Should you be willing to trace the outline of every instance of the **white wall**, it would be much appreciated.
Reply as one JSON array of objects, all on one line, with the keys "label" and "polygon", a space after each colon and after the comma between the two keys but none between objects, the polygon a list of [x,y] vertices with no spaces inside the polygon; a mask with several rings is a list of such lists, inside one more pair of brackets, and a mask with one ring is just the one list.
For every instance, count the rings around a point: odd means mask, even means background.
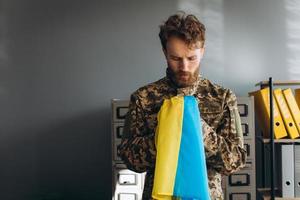
[{"label": "white wall", "polygon": [[299,1],[295,0],[251,0],[253,1],[239,0],[224,1],[216,0],[187,1],[181,0],[178,4],[180,8],[194,13],[203,19],[208,29],[207,34],[208,39],[207,43],[206,56],[202,68],[202,72],[204,75],[218,83],[231,88],[240,96],[247,95],[247,92],[255,89],[254,84],[262,80],[267,80],[271,76],[276,80],[294,80],[299,79],[300,69],[299,43],[300,17],[299,13],[300,5]]}]

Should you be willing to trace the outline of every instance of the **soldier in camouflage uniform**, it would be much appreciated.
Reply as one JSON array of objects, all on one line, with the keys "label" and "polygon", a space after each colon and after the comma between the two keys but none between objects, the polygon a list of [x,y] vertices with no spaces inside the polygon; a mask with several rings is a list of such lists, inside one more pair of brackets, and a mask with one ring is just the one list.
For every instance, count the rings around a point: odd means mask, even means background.
[{"label": "soldier in camouflage uniform", "polygon": [[201,118],[206,157],[210,194],[212,200],[223,199],[224,197],[221,186],[221,181],[222,175],[228,175],[242,168],[245,164],[246,156],[246,152],[243,147],[243,138],[239,113],[238,113],[236,96],[231,90],[212,83],[199,75],[200,62],[204,52],[205,30],[205,26],[194,16],[180,13],[170,17],[165,23],[161,25],[159,34],[166,59],[168,65],[165,77],[155,82],[140,88],[131,95],[129,107],[125,123],[122,141],[118,148],[118,153],[129,169],[138,172],[147,172],[146,177],[143,194],[143,199],[147,200],[151,199],[154,177],[156,154],[156,148],[154,143],[155,131],[157,124],[157,115],[164,100],[177,95],[193,95],[198,101],[198,106],[201,114]]}]

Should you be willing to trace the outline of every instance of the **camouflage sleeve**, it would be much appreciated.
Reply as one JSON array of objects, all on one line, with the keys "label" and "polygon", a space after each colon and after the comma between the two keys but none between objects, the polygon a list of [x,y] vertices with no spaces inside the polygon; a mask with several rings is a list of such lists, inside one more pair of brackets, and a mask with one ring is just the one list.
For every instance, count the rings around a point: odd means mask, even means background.
[{"label": "camouflage sleeve", "polygon": [[229,90],[225,97],[225,101],[223,109],[222,117],[216,131],[211,127],[202,119],[202,124],[204,137],[204,141],[207,159],[207,166],[214,168],[218,172],[225,175],[228,175],[238,170],[244,166],[246,161],[246,152],[243,146],[243,137],[240,118],[238,111],[237,105],[237,101],[235,95]]},{"label": "camouflage sleeve", "polygon": [[122,159],[129,169],[138,172],[144,172],[148,169],[153,169],[155,163],[156,151],[154,143],[154,136],[155,134],[148,131],[146,121],[144,117],[144,112],[139,99],[137,95],[133,94],[132,93],[129,105],[129,110],[126,117],[125,122],[121,144],[118,147],[118,154]]}]

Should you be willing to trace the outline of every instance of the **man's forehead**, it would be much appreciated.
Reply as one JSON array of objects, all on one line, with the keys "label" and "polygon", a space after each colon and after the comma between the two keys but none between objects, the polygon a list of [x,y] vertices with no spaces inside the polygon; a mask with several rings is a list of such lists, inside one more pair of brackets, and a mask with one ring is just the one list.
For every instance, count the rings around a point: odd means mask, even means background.
[{"label": "man's forehead", "polygon": [[178,48],[167,48],[167,51],[169,55],[176,56],[184,56],[182,55],[187,56],[194,56],[200,53],[200,48],[195,47],[193,48],[186,48],[182,49]]},{"label": "man's forehead", "polygon": [[200,49],[201,49],[202,46],[200,41],[198,41],[195,43],[188,44],[188,43],[180,39],[176,38],[170,38],[172,39],[168,40],[166,47],[168,51],[176,51],[176,52],[180,51],[191,52],[191,53],[196,51]]},{"label": "man's forehead", "polygon": [[202,47],[202,42],[200,41],[195,42],[197,43],[193,43],[189,45],[188,44],[189,49],[193,50],[197,49],[201,49]]},{"label": "man's forehead", "polygon": [[172,44],[180,44],[185,45],[191,48],[196,48],[196,47],[200,48],[201,47],[203,42],[199,40],[200,41],[194,41],[194,42],[182,39],[182,38],[175,36],[170,36],[172,37],[168,38],[167,43],[167,45],[171,43]]},{"label": "man's forehead", "polygon": [[183,54],[177,53],[169,53],[170,56],[179,57],[183,57],[183,56],[187,57],[191,57],[199,55],[199,53],[198,52],[195,52],[191,53],[187,53]]}]

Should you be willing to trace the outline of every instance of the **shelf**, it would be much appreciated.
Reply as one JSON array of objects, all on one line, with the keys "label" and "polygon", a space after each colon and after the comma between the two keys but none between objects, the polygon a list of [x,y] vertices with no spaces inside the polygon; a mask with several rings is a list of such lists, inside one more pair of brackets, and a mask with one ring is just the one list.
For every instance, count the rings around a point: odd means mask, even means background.
[{"label": "shelf", "polygon": [[[293,198],[289,197],[291,198],[287,197],[275,197],[275,200],[300,200],[300,198]],[[272,197],[268,195],[264,195],[263,198],[265,200],[270,200],[271,198]]]},{"label": "shelf", "polygon": [[[273,81],[273,85],[275,86],[288,85],[300,85],[300,81],[298,80],[299,81],[293,80],[289,81]],[[268,86],[269,82],[270,81],[262,81],[260,82],[255,84],[255,86]]]},{"label": "shelf", "polygon": [[[300,143],[300,138],[294,139],[283,138],[281,139],[274,139],[274,143],[293,143],[291,144],[296,143]],[[262,142],[263,143],[267,144],[270,143],[270,139],[268,138],[264,138],[260,136],[256,136],[256,139]]]},{"label": "shelf", "polygon": [[[300,139],[274,139],[274,143],[300,143]],[[263,139],[263,143],[270,143],[270,139]]]},{"label": "shelf", "polygon": [[[271,191],[271,188],[257,188],[257,191],[260,192],[266,192]],[[273,188],[276,190],[274,191],[278,190],[278,188]]]},{"label": "shelf", "polygon": [[[275,197],[275,200],[300,200],[300,198],[289,198],[285,197],[287,198],[281,197]],[[263,199],[265,200],[269,200],[272,198],[269,196],[264,196]]]},{"label": "shelf", "polygon": [[300,143],[300,139],[275,139],[274,136],[274,114],[273,112],[274,98],[272,98],[273,88],[273,86],[291,86],[300,85],[300,81],[299,80],[283,81],[273,81],[271,76],[268,81],[262,81],[256,84],[255,86],[260,86],[260,88],[264,88],[268,87],[271,92],[269,92],[269,101],[270,119],[269,123],[270,127],[269,134],[270,132],[270,138],[267,139],[263,138],[256,138],[258,139],[263,143],[270,144],[270,148],[271,168],[270,166],[271,174],[270,178],[271,180],[271,187],[269,191],[265,189],[261,191],[258,190],[256,191],[262,193],[261,196],[263,199],[272,200],[300,200],[300,198],[287,198],[277,197],[279,196],[278,189],[276,192],[275,185],[275,174],[276,174],[274,161],[275,157],[275,144],[290,143]]}]

